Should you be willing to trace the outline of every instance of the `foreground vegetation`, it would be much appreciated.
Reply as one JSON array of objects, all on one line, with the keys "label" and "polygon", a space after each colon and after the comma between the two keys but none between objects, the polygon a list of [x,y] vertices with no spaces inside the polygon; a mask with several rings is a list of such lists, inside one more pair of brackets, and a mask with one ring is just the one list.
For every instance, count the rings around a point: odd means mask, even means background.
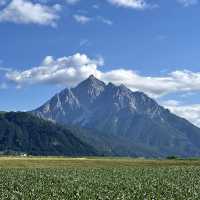
[{"label": "foreground vegetation", "polygon": [[93,158],[89,159],[85,158],[74,158],[69,159],[63,158],[6,158],[0,158],[0,195],[1,199],[40,200],[65,200],[63,199],[72,200],[78,199],[83,200],[118,200],[128,199],[133,200],[186,200],[200,200],[200,161],[196,160],[187,161],[185,160],[165,160],[161,161],[145,160],[121,159],[101,159]]}]

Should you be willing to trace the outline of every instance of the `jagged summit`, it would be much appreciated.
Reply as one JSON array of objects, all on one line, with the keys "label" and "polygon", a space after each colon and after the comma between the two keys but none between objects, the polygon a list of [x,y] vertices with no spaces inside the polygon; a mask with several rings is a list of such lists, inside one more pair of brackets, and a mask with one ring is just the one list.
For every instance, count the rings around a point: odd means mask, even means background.
[{"label": "jagged summit", "polygon": [[104,88],[105,84],[103,81],[101,81],[94,76],[95,75],[90,75],[88,78],[77,85],[76,88],[89,87],[89,86],[96,87],[101,87],[103,86]]},{"label": "jagged summit", "polygon": [[80,102],[86,106],[90,106],[104,90],[106,86],[105,83],[97,79],[94,75],[90,75],[89,78],[80,83],[77,87],[73,88],[72,90],[75,95],[79,100]]},{"label": "jagged summit", "polygon": [[97,80],[97,78],[92,74],[87,78],[90,80]]},{"label": "jagged summit", "polygon": [[133,92],[124,85],[125,84],[116,85],[110,82],[109,84],[108,82],[107,88],[109,88],[109,90],[113,91],[111,92],[116,92],[120,95],[127,95]]}]

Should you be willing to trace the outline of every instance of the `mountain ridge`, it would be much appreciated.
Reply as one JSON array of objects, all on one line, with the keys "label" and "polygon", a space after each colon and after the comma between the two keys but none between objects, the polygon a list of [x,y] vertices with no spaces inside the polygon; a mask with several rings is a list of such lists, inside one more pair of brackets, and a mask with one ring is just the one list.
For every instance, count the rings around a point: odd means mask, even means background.
[{"label": "mountain ridge", "polygon": [[[117,149],[121,154],[129,156],[135,155],[146,156],[147,154],[145,150],[143,154],[141,149],[152,149],[152,154],[150,151],[150,154],[165,156],[174,154],[181,156],[193,156],[200,155],[200,129],[196,127],[188,121],[173,114],[168,110],[161,106],[154,100],[146,95],[145,93],[138,91],[134,92],[132,91],[122,84],[118,86],[112,83],[106,84],[91,75],[89,78],[80,83],[75,88],[66,89],[57,94],[45,104],[32,112],[37,116],[69,126],[76,126],[87,129],[93,130],[89,137],[86,133],[89,141],[93,136],[101,138],[101,135],[107,135],[109,139],[112,135],[112,139],[107,141],[110,145],[110,149]],[[141,147],[139,151],[136,147],[137,146]],[[123,154],[128,149],[128,153]]]}]

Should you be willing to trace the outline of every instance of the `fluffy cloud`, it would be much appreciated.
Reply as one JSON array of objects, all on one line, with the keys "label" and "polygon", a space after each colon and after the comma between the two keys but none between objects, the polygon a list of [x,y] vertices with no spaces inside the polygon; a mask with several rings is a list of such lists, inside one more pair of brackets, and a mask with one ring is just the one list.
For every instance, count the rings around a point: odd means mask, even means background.
[{"label": "fluffy cloud", "polygon": [[10,71],[6,73],[6,79],[18,85],[22,85],[42,83],[55,84],[62,84],[70,87],[75,85],[79,82],[86,78],[91,74],[94,74],[97,78],[101,79],[106,82],[112,82],[118,85],[122,83],[134,91],[139,90],[144,92],[155,98],[168,94],[178,92],[187,92],[200,91],[200,72],[195,73],[190,71],[185,70],[181,71],[175,71],[168,74],[164,76],[159,76],[155,77],[151,76],[143,76],[139,74],[132,70],[120,69],[116,69],[112,70],[102,71],[100,66],[104,64],[102,59],[91,59],[86,55],[77,53],[77,54],[68,57],[64,57],[56,59],[50,56],[45,58],[41,65],[34,67],[24,71]]},{"label": "fluffy cloud", "polygon": [[162,102],[162,105],[169,109],[172,112],[179,116],[184,118],[188,120],[197,126],[200,127],[200,104],[188,105],[181,105],[181,103],[177,101],[173,100],[169,100],[169,101]]},{"label": "fluffy cloud", "polygon": [[40,66],[34,67],[28,70],[24,71],[21,72],[17,71],[8,72],[6,75],[7,79],[15,83],[19,86],[25,84],[47,83],[48,84],[63,84],[69,86],[73,86],[90,75],[93,74],[98,77],[100,78],[101,77],[101,73],[102,72],[98,71],[97,67],[102,65],[103,64],[103,60],[101,58],[97,59],[91,59],[84,55],[78,53],[72,56],[59,58],[55,60],[53,57],[49,56],[46,57],[43,61]]},{"label": "fluffy cloud", "polygon": [[82,15],[77,14],[73,15],[73,17],[77,22],[81,24],[85,24],[91,21],[92,19],[89,17]]},{"label": "fluffy cloud", "polygon": [[177,0],[179,3],[186,7],[193,5],[195,5],[199,3],[199,0]]},{"label": "fluffy cloud", "polygon": [[110,3],[119,7],[122,7],[136,9],[144,9],[150,6],[146,3],[146,1],[144,0],[106,0]]},{"label": "fluffy cloud", "polygon": [[31,1],[25,0],[12,0],[0,13],[0,22],[4,22],[4,21],[8,22],[12,22],[22,24],[27,24],[32,23],[42,25],[48,25],[55,26],[56,22],[59,18],[58,13],[61,9],[60,5],[56,4],[55,5],[50,7],[50,6],[39,4],[41,3],[32,3]]},{"label": "fluffy cloud", "polygon": [[146,76],[142,76],[131,70],[117,69],[119,70],[114,70],[107,72],[103,74],[103,78],[106,80],[110,80],[116,83],[117,84],[123,83],[133,90],[139,90],[143,91],[147,93],[151,96],[156,98],[157,97],[176,92],[183,92],[200,91],[200,73],[194,73],[190,71],[185,70],[181,71],[175,71],[168,74],[164,76],[156,77]]}]

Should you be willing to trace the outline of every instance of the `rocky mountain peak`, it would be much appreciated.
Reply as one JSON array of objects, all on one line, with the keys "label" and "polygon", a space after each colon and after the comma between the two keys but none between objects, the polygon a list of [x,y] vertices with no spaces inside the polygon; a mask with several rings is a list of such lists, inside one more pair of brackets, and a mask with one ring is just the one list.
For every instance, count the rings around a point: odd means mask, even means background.
[{"label": "rocky mountain peak", "polygon": [[97,79],[94,75],[90,75],[86,80],[82,82],[76,87],[72,89],[73,92],[77,97],[81,103],[87,106],[90,106],[96,99],[104,90],[106,85],[105,84],[105,83]]},{"label": "rocky mountain peak", "polygon": [[88,79],[89,80],[98,80],[93,74],[89,76]]},{"label": "rocky mountain peak", "polygon": [[88,89],[92,87],[95,88],[100,88],[105,87],[105,83],[102,81],[101,81],[94,76],[95,75],[90,75],[87,79],[81,82],[76,88],[79,89],[85,89],[89,88]]}]

